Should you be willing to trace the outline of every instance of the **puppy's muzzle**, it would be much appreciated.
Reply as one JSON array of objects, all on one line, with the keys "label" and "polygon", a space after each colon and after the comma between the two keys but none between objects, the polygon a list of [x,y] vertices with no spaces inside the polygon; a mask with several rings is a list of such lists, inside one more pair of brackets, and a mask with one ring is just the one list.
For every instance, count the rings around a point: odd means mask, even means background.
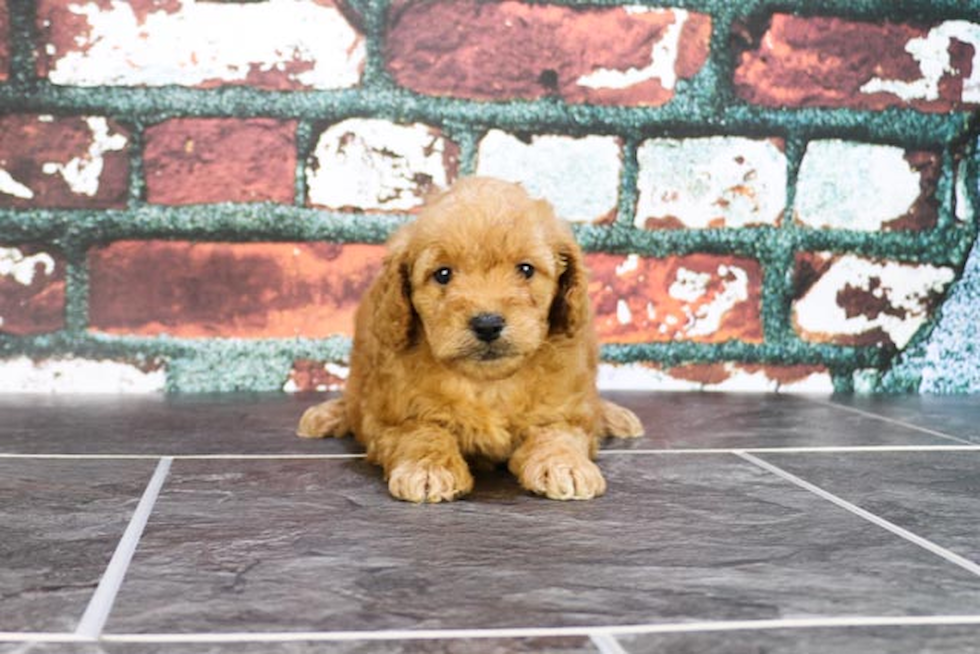
[{"label": "puppy's muzzle", "polygon": [[491,343],[498,340],[506,324],[504,317],[499,314],[491,313],[480,313],[473,317],[469,323],[470,328],[478,340],[487,343]]}]

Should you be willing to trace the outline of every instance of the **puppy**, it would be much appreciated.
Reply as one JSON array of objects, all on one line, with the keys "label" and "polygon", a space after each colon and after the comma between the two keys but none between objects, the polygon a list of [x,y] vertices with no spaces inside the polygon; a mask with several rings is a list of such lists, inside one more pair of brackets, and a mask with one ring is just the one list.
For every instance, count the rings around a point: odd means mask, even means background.
[{"label": "puppy", "polygon": [[556,500],[585,500],[601,495],[607,486],[594,460],[600,438],[642,436],[642,424],[631,411],[601,399],[596,389],[598,346],[593,327],[582,254],[568,225],[556,218],[548,202],[531,199],[519,185],[476,177],[462,179],[450,190],[430,199],[415,222],[400,229],[391,239],[383,268],[357,310],[350,374],[343,397],[310,407],[301,418],[297,434],[304,437],[343,436],[351,432],[366,447],[368,460],[382,467],[392,496],[412,502],[450,501],[472,491],[473,479],[468,462],[505,463],[525,489]]}]

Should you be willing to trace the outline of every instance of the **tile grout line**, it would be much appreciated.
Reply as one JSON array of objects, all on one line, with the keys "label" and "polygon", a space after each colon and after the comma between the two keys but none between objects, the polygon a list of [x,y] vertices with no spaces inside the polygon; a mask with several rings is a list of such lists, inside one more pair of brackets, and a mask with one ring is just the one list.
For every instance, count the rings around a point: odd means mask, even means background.
[{"label": "tile grout line", "polygon": [[[890,452],[905,453],[960,452],[980,451],[980,444],[971,443],[960,445],[902,445],[759,447],[727,448],[682,448],[600,449],[599,455],[687,455],[732,454],[737,452],[802,454],[811,453],[863,453]],[[0,459],[79,460],[158,460],[166,458],[176,461],[185,460],[240,460],[244,461],[281,460],[359,460],[367,457],[362,453],[340,454],[182,454],[163,455],[159,454],[129,454],[109,453],[101,454],[83,453],[69,454],[47,453],[0,453]]]},{"label": "tile grout line", "polygon": [[110,561],[77,626],[75,634],[83,639],[95,640],[99,638],[113,605],[151,512],[170,469],[173,459],[169,457],[163,457],[159,461],[123,534],[119,541]]},{"label": "tile grout line", "polygon": [[948,440],[967,445],[976,445],[976,443],[948,434],[902,421],[852,407],[826,400],[822,400],[810,397],[804,397],[805,400],[824,406],[849,412],[869,418],[900,426],[917,431]]},{"label": "tile grout line", "polygon": [[744,451],[737,451],[733,453],[744,460],[802,488],[918,546],[975,575],[980,577],[980,565],[906,529],[895,524],[785,470]]},{"label": "tile grout line", "polygon": [[614,635],[606,633],[589,633],[589,639],[601,654],[630,654],[623,647]]},{"label": "tile grout line", "polygon": [[[980,614],[905,616],[854,616],[703,621],[667,623],[560,627],[456,628],[412,630],[348,631],[141,633],[103,633],[96,638],[103,643],[142,643],[147,644],[186,643],[311,642],[430,640],[509,638],[623,636],[665,633],[690,633],[732,631],[765,631],[787,629],[878,627],[910,627],[980,625]],[[53,632],[0,632],[0,642],[75,643],[92,641],[75,633]]]}]

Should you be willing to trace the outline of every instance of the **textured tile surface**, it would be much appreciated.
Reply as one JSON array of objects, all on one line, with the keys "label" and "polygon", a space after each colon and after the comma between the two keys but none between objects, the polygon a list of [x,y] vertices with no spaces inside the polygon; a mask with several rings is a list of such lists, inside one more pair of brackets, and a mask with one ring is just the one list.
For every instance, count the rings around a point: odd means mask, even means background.
[{"label": "textured tile surface", "polygon": [[295,428],[304,409],[325,397],[271,395],[151,396],[123,399],[112,397],[67,397],[0,395],[0,453],[139,454],[162,455],[213,454],[271,454],[294,453],[319,454],[361,452],[353,439],[306,440],[295,437]]},{"label": "textured tile surface", "polygon": [[[980,562],[980,451],[943,452],[822,454],[803,457],[789,454],[765,454],[760,457],[873,513],[974,561]],[[973,604],[980,613],[980,596]]]},{"label": "textured tile surface", "polygon": [[926,429],[935,431],[974,443],[980,444],[980,397],[973,395],[903,395],[883,397],[859,397],[843,396],[833,399],[840,405]]},{"label": "textured tile surface", "polygon": [[606,397],[633,409],[645,424],[648,432],[643,439],[629,440],[612,439],[606,442],[606,449],[687,448],[738,448],[924,445],[948,445],[956,443],[909,427],[888,423],[803,398],[783,395],[724,394],[706,393],[621,393],[607,393]]},{"label": "textured tile surface", "polygon": [[73,631],[86,607],[152,473],[155,463],[147,461],[104,461],[0,460],[0,620],[0,631]]},{"label": "textured tile surface", "polygon": [[629,654],[681,654],[717,652],[728,654],[761,654],[769,652],[783,654],[891,654],[963,654],[974,651],[980,639],[980,626],[908,627],[783,629],[768,631],[731,631],[624,637],[620,641]]},{"label": "textured tile surface", "polygon": [[390,500],[376,470],[362,461],[201,461],[177,461],[144,536],[107,628],[109,632],[279,631],[578,626],[803,616],[946,614],[980,603],[980,579],[813,495],[731,455],[609,456],[600,461],[611,486],[606,497],[589,503],[555,503],[524,495],[506,475],[484,474],[470,500],[447,505],[415,506]]},{"label": "textured tile surface", "polygon": [[598,654],[598,650],[587,637],[545,637],[541,638],[513,638],[410,640],[373,640],[334,642],[307,641],[303,642],[207,643],[154,644],[150,643],[57,644],[7,645],[0,643],[0,654],[121,654],[171,654],[176,651],[182,654],[267,654],[271,652],[278,654],[531,654]]}]

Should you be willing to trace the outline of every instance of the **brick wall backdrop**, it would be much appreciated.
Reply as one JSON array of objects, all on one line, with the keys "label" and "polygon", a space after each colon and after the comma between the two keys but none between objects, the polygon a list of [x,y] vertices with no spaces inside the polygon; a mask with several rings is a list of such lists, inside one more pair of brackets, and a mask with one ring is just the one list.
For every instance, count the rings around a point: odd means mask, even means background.
[{"label": "brick wall backdrop", "polygon": [[0,390],[298,390],[334,387],[343,381],[354,307],[380,263],[385,236],[410,217],[428,190],[471,172],[518,180],[574,223],[592,269],[591,289],[604,348],[603,387],[895,391],[980,391],[980,254],[970,255],[977,233],[977,115],[980,108],[980,0],[679,0],[672,4],[607,0],[542,2],[455,0],[275,0],[240,2],[177,0],[0,0]]}]

